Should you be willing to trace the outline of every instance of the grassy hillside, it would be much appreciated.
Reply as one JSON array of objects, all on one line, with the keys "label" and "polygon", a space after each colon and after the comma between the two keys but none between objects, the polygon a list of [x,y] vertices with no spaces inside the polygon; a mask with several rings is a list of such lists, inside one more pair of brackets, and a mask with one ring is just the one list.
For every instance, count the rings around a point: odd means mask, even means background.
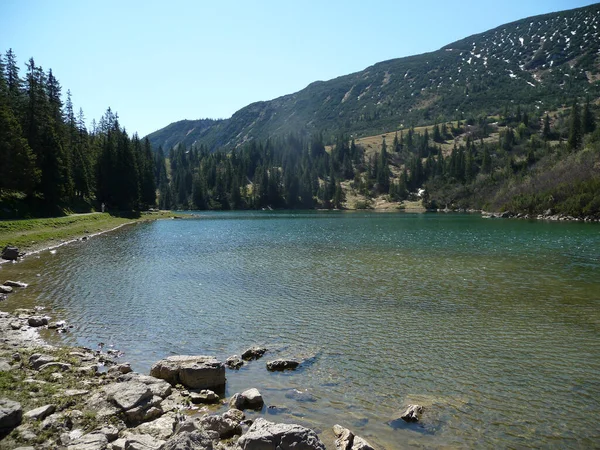
[{"label": "grassy hillside", "polygon": [[570,102],[572,98],[589,95],[593,98],[600,97],[600,66],[597,52],[600,47],[600,4],[588,7],[528,18],[452,43],[435,52],[377,63],[362,71],[324,82],[315,82],[299,92],[268,101],[254,103],[238,111],[229,119],[211,123],[205,120],[177,122],[148,136],[154,146],[162,145],[166,149],[178,143],[205,145],[211,149],[236,146],[253,139],[264,139],[293,132],[308,135],[323,131],[326,141],[341,133],[365,136],[388,132],[403,127],[484,115],[501,114],[505,108],[520,104],[543,111],[552,110]]}]

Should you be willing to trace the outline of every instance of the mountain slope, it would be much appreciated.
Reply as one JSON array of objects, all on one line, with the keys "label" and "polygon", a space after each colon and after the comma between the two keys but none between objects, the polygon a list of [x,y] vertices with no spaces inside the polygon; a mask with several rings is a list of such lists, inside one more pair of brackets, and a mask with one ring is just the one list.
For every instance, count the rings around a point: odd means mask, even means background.
[{"label": "mountain slope", "polygon": [[235,146],[252,139],[262,139],[291,132],[310,134],[321,130],[327,137],[342,132],[366,135],[396,129],[402,125],[430,123],[434,121],[499,112],[512,103],[547,110],[569,102],[573,97],[587,95],[593,98],[600,96],[600,3],[588,7],[527,18],[460,40],[434,52],[381,62],[359,72],[324,82],[315,82],[298,92],[269,101],[257,102],[242,108],[229,119],[217,121],[202,120],[177,122],[148,136],[154,147],[161,145],[167,149],[179,143],[207,145],[210,149]]}]

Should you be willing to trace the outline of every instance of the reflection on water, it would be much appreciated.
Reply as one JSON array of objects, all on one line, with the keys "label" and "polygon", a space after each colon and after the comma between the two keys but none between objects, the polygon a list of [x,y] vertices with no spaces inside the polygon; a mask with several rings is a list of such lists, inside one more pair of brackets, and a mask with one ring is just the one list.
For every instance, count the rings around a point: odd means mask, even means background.
[{"label": "reflection on water", "polygon": [[[303,357],[308,361],[295,373],[267,373],[263,360],[251,363],[238,372],[228,371],[227,394],[256,386],[273,408],[264,412],[275,420],[301,422],[322,432],[325,441],[334,439],[329,428],[339,422],[384,449],[422,447],[592,447],[597,446],[600,381],[600,229],[596,225],[486,220],[471,216],[350,213],[212,213],[198,219],[141,224],[19,262],[0,266],[0,277],[30,282],[32,286],[10,297],[3,309],[43,304],[55,316],[75,324],[75,330],[62,338],[66,343],[93,346],[102,341],[124,351],[136,370],[146,372],[154,361],[170,354],[213,354],[223,359],[257,343],[272,349],[265,360],[280,356]],[[411,425],[394,420],[408,403],[418,403],[426,407],[423,424]],[[293,389],[308,394],[303,400]]]}]

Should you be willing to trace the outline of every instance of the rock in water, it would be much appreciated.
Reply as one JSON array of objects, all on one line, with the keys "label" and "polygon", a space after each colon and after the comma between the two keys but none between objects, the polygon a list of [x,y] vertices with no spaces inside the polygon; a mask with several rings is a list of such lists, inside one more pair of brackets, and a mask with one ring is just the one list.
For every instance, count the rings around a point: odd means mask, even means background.
[{"label": "rock in water", "polygon": [[48,319],[47,317],[39,316],[32,316],[28,318],[28,322],[29,326],[34,327],[39,327],[43,326],[48,325]]},{"label": "rock in water", "polygon": [[423,407],[419,405],[408,405],[407,409],[405,411],[401,416],[401,418],[407,422],[415,422],[419,421],[420,415],[421,415],[423,411]]},{"label": "rock in water", "polygon": [[228,357],[225,362],[226,365],[231,369],[237,370],[237,369],[241,368],[244,364],[243,360],[237,355],[233,355],[233,356]]},{"label": "rock in water", "polygon": [[242,354],[242,359],[247,361],[251,360],[255,360],[260,358],[266,353],[267,349],[263,347],[252,347],[248,349],[243,353]]},{"label": "rock in water", "polygon": [[325,446],[320,440],[314,431],[299,425],[293,424],[277,424],[266,420],[262,418],[258,418],[249,429],[247,433],[240,437],[237,444],[244,450],[325,450]]},{"label": "rock in water", "polygon": [[230,407],[240,410],[251,409],[262,409],[264,402],[261,394],[256,388],[252,388],[245,391],[241,393],[237,393],[231,398],[230,403]]},{"label": "rock in water", "polygon": [[211,404],[219,402],[220,398],[216,393],[210,390],[205,389],[198,392],[190,392],[189,397],[192,403],[197,404]]},{"label": "rock in water", "polygon": [[4,434],[9,432],[20,424],[22,420],[23,414],[22,408],[20,403],[4,398],[0,398],[0,436]]},{"label": "rock in water", "polygon": [[299,366],[299,362],[292,360],[287,360],[279,359],[267,363],[267,369],[270,371],[275,371],[294,370]]},{"label": "rock in water", "polygon": [[218,388],[224,386],[226,380],[225,375],[225,365],[212,356],[189,356],[179,355],[169,357],[158,362],[153,365],[150,372],[151,376],[162,379],[168,382],[172,385],[181,384],[190,389],[205,389]]},{"label": "rock in water", "polygon": [[18,248],[13,246],[6,246],[2,251],[1,255],[2,259],[9,260],[16,260],[20,256]]},{"label": "rock in water", "polygon": [[333,428],[334,433],[337,438],[335,442],[336,450],[374,450],[374,448],[366,441],[362,438],[353,434],[350,430],[336,424]]}]

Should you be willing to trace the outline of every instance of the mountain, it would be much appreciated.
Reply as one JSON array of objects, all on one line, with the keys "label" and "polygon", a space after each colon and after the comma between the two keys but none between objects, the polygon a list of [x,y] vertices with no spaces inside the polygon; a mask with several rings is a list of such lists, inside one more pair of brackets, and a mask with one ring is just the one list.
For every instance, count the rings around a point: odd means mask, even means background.
[{"label": "mountain", "polygon": [[414,125],[499,113],[515,104],[524,105],[544,111],[554,109],[570,102],[575,97],[588,95],[593,98],[600,97],[600,3],[587,7],[532,17],[513,22],[450,44],[434,52],[381,62],[356,73],[323,82],[314,82],[301,91],[272,100],[253,103],[236,112],[230,119],[221,120],[179,121],[147,136],[154,147],[162,146],[166,149],[183,142],[186,146],[203,144],[210,148],[233,147],[253,139],[262,139],[291,132],[308,134],[322,131],[327,140],[342,132],[363,135],[375,134],[397,129],[401,126]]}]

